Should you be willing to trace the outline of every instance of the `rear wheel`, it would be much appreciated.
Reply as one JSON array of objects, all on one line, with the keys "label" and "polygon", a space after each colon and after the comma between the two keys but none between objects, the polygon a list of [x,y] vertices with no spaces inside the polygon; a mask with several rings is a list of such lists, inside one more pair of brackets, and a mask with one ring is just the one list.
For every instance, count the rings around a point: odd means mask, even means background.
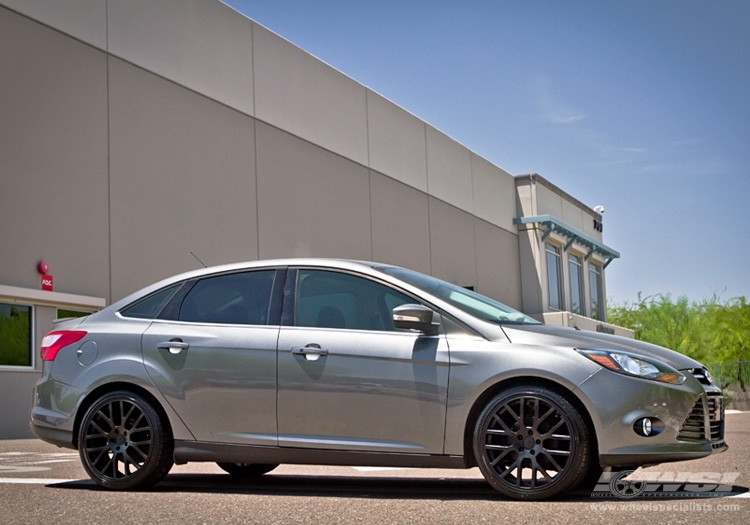
[{"label": "rear wheel", "polygon": [[478,418],[474,433],[474,452],[479,467],[486,480],[499,492],[514,499],[525,500],[536,500],[550,498],[572,489],[581,483],[589,469],[592,442],[588,428],[580,412],[565,398],[553,390],[540,386],[512,387],[494,397],[486,406]]},{"label": "rear wheel", "polygon": [[168,426],[145,398],[132,392],[118,391],[104,395],[89,408],[83,417],[79,431],[78,444],[79,453],[85,470],[94,481],[105,488],[117,490],[141,489],[153,486],[166,476],[173,463],[173,441]]},{"label": "rear wheel", "polygon": [[245,478],[259,477],[269,472],[278,467],[278,464],[251,464],[235,462],[236,463],[227,463],[221,462],[216,464],[226,472],[236,477]]}]

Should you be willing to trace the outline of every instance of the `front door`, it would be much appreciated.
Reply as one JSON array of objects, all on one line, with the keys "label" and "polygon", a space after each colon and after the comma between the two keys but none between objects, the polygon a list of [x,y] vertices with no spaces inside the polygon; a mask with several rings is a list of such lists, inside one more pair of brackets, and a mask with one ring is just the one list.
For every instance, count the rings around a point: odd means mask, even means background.
[{"label": "front door", "polygon": [[393,328],[390,310],[401,304],[418,302],[412,297],[368,277],[333,271],[302,268],[288,276],[294,280],[296,273],[293,315],[284,314],[292,326],[282,326],[279,336],[278,430],[280,446],[323,448],[337,450],[441,454],[443,450],[449,359],[445,336],[427,336]]}]

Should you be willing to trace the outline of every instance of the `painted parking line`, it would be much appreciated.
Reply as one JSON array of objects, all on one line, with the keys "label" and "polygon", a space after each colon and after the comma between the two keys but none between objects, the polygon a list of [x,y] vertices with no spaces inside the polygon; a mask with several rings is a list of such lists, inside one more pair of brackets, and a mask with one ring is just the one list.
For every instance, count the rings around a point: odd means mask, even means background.
[{"label": "painted parking line", "polygon": [[0,478],[0,484],[39,484],[46,485],[62,483],[67,483],[79,481],[85,481],[87,480],[70,479],[42,478]]},{"label": "painted parking line", "polygon": [[391,471],[415,470],[415,469],[403,467],[351,467],[355,470],[362,472],[370,472]]}]

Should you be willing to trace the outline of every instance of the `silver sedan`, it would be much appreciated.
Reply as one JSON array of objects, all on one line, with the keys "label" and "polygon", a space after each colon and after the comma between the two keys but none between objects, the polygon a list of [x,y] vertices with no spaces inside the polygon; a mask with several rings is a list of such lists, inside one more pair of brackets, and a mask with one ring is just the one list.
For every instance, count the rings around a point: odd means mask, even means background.
[{"label": "silver sedan", "polygon": [[187,273],[156,283],[88,317],[61,322],[42,341],[43,374],[34,391],[30,428],[42,440],[78,450],[87,473],[102,487],[119,490],[151,487],[162,479],[175,462],[211,461],[238,477],[262,476],[280,463],[458,468],[478,467],[493,488],[512,499],[546,499],[596,482],[603,471],[702,457],[725,450],[723,396],[702,364],[676,352],[625,338],[546,325],[482,295],[414,271],[375,263],[313,259],[290,259],[221,266]]}]

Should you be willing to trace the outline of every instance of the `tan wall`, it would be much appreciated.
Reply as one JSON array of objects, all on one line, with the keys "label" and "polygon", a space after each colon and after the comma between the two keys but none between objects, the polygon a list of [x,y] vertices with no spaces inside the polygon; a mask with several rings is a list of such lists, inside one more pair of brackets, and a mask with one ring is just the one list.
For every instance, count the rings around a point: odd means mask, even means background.
[{"label": "tan wall", "polygon": [[291,256],[324,256],[365,259],[371,258],[369,187],[368,169],[268,125],[257,123],[257,152],[259,231],[259,252],[262,259]]},{"label": "tan wall", "polygon": [[572,199],[559,190],[541,182],[537,182],[525,186],[535,192],[534,203],[531,207],[532,215],[551,215],[561,220],[570,226],[600,242],[603,240],[602,233],[594,229],[594,219],[601,220],[600,215],[577,201]]},{"label": "tan wall", "polygon": [[0,248],[0,284],[38,288],[37,261],[48,259],[57,290],[115,300],[162,277],[199,266],[190,251],[209,265],[258,258],[307,255],[373,259],[407,266],[458,282],[520,306],[513,177],[426,123],[223,4],[210,0],[163,0],[159,2],[109,2],[102,0],[63,0],[59,2],[0,0],[0,32],[15,45],[0,48],[3,63],[15,65],[0,102],[2,148],[0,225]]},{"label": "tan wall", "polygon": [[431,269],[429,208],[428,203],[429,198],[426,194],[371,170],[370,181],[372,234],[372,254],[374,260],[406,267],[429,274]]},{"label": "tan wall", "polygon": [[71,292],[87,295],[102,295],[108,292],[110,279],[108,238],[109,232],[108,187],[107,56],[100,51],[0,7],[0,64],[4,65],[0,83],[0,247],[0,284],[34,288],[40,288],[40,277],[36,269],[38,260],[45,259],[50,262],[50,273]]},{"label": "tan wall", "polygon": [[257,229],[254,119],[120,60],[110,57],[109,70],[110,137],[110,200],[112,272],[112,299],[119,298],[153,281],[199,266],[191,251],[208,265],[257,258]]},{"label": "tan wall", "polygon": [[480,219],[474,219],[475,226],[477,261],[477,290],[486,295],[493,297],[514,308],[521,310],[523,307],[522,288],[519,281],[521,260],[518,236],[510,233],[503,229]]}]

